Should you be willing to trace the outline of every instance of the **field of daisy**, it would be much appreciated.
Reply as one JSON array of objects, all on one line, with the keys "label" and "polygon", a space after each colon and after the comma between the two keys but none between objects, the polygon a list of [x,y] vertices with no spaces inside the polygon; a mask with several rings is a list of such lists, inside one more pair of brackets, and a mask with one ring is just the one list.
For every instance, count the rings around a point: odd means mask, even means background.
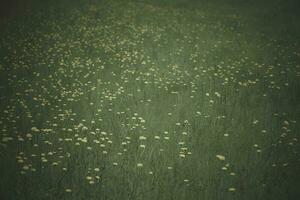
[{"label": "field of daisy", "polygon": [[295,200],[300,198],[300,137],[300,28],[297,22],[300,18],[296,12],[298,4],[290,0],[284,1],[278,0],[261,2],[228,0],[222,1],[164,0],[158,1],[140,0],[68,0],[56,1],[33,2],[32,9],[26,16],[16,17],[0,28],[0,199],[5,200],[157,200]]}]

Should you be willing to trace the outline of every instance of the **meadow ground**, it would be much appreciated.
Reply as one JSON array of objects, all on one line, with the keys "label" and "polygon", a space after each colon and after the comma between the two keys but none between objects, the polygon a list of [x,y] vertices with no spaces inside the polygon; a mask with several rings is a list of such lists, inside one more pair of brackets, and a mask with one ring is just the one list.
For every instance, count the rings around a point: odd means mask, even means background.
[{"label": "meadow ground", "polygon": [[65,1],[43,1],[42,5],[33,1],[29,15],[16,17],[1,27],[0,42],[0,199],[5,200],[81,199],[134,200],[192,200],[196,199],[213,200],[295,200],[300,198],[300,146],[299,141],[300,119],[300,27],[296,1],[216,1],[169,0],[153,1],[89,0]]}]

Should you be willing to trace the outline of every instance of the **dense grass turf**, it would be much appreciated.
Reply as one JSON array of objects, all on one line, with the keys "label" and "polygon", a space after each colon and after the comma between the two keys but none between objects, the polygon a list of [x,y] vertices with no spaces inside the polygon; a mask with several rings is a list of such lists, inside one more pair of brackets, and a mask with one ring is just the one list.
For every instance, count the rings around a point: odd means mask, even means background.
[{"label": "dense grass turf", "polygon": [[296,200],[300,198],[300,167],[299,146],[300,96],[299,29],[296,12],[297,4],[291,1],[267,1],[262,2],[244,1],[165,1],[106,1],[53,1],[39,5],[33,2],[32,13],[24,17],[16,18],[1,28],[0,67],[0,128],[0,195],[2,200],[35,199],[68,199],[167,200],[220,199],[237,200],[248,199]]}]

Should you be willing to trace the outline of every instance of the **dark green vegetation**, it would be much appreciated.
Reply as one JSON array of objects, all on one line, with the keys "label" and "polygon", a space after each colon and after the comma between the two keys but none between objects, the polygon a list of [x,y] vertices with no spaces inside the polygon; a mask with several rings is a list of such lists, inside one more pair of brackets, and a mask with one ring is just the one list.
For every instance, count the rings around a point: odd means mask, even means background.
[{"label": "dark green vegetation", "polygon": [[300,106],[300,51],[298,17],[295,10],[300,6],[291,1],[268,1],[264,3],[247,1],[210,1],[210,3],[198,1],[120,1],[65,1],[53,1],[39,5],[33,2],[31,14],[26,17],[19,16],[1,28],[0,56],[0,163],[0,197],[4,200],[77,199],[156,200],[191,200],[195,199],[262,200],[295,200],[300,198],[300,158],[299,154]]}]

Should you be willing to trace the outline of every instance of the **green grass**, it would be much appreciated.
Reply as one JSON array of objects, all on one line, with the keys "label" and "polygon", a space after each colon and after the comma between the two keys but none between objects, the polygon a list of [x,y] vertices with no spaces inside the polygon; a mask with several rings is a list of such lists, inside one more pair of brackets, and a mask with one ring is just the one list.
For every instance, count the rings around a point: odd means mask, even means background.
[{"label": "green grass", "polygon": [[1,28],[0,55],[0,128],[0,197],[5,200],[32,199],[108,199],[136,200],[230,199],[295,200],[299,198],[300,177],[299,156],[300,87],[299,17],[296,13],[297,2],[291,1],[213,1],[171,0],[157,1],[71,1],[40,3],[33,1],[32,12],[25,17],[19,16]]}]

